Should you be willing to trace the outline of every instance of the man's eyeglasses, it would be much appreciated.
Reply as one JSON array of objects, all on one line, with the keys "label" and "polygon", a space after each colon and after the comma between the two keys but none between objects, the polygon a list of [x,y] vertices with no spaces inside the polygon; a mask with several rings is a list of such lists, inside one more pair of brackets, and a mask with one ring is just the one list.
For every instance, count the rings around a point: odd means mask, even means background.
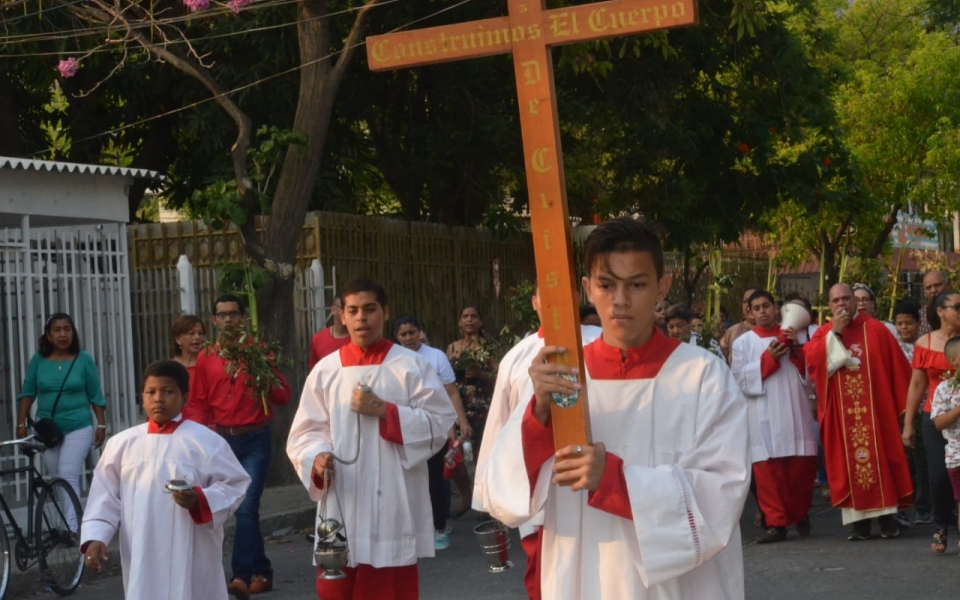
[{"label": "man's eyeglasses", "polygon": [[229,312],[219,312],[215,314],[215,317],[222,320],[231,319],[236,319],[241,317],[242,313],[238,311],[233,311]]}]

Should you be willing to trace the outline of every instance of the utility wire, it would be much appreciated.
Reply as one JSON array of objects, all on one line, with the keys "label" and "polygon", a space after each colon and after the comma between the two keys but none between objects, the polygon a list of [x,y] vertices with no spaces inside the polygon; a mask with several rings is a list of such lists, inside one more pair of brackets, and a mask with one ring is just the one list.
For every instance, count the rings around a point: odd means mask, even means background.
[{"label": "utility wire", "polygon": [[[258,86],[263,83],[294,73],[304,68],[335,57],[348,50],[365,45],[365,40],[350,47],[346,47],[319,58],[239,86],[219,94],[177,108],[96,134],[72,141],[73,146],[107,136],[188,110],[213,101],[220,97],[226,96]],[[391,30],[386,33],[395,33],[469,3],[474,0],[462,0],[457,3],[415,20]],[[32,157],[45,153],[49,149],[44,149],[26,155]],[[361,8],[354,8],[337,14],[359,10]],[[388,2],[394,2],[400,0],[388,0]]]}]

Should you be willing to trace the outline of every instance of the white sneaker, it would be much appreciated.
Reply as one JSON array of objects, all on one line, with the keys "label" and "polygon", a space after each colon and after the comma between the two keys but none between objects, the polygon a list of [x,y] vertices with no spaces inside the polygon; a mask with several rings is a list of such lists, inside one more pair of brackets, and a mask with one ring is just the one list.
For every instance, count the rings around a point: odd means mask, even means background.
[{"label": "white sneaker", "polygon": [[444,531],[435,531],[435,550],[444,550],[449,548],[449,534]]}]

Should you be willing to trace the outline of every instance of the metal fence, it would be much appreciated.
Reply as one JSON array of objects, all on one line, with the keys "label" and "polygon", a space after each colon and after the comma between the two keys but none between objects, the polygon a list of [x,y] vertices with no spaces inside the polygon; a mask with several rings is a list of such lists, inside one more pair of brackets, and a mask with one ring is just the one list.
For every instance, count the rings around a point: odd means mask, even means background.
[{"label": "metal fence", "polygon": [[[56,312],[66,312],[73,317],[82,346],[96,360],[108,409],[106,413],[109,432],[119,431],[142,421],[135,393],[133,339],[130,329],[131,317],[129,272],[126,228],[121,224],[31,229],[29,216],[23,216],[21,228],[0,229],[0,382],[3,392],[0,396],[0,438],[11,439],[14,435],[17,412],[17,399],[28,364],[37,349],[37,342],[48,316]],[[24,490],[22,481],[3,481],[5,487],[12,486],[16,493],[6,496],[20,498]],[[0,469],[20,463],[23,459],[4,455],[0,460]],[[88,464],[92,466],[100,454],[94,450]]]}]

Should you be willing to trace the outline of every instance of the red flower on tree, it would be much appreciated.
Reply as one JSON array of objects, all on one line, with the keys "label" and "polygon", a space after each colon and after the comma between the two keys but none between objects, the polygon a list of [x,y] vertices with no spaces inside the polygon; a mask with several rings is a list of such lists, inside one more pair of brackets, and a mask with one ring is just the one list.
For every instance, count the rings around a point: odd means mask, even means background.
[{"label": "red flower on tree", "polygon": [[750,149],[749,145],[745,143],[741,143],[738,147],[738,151],[741,153],[747,153]]}]

